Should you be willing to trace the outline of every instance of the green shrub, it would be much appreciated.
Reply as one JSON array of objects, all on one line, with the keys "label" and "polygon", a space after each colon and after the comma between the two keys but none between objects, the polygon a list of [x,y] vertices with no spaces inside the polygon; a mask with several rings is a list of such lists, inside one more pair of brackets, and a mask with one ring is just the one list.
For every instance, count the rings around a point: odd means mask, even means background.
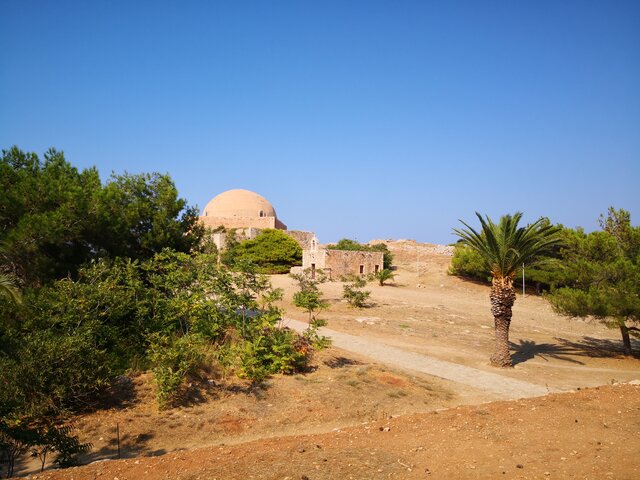
[{"label": "green shrub", "polygon": [[258,273],[273,274],[288,273],[293,266],[301,265],[302,255],[302,250],[298,242],[280,230],[272,229],[264,229],[256,238],[242,242],[236,245],[231,245],[223,257],[225,262],[232,265],[241,262],[248,262],[257,266]]},{"label": "green shrub", "polygon": [[347,301],[350,306],[357,308],[363,308],[368,306],[367,300],[372,292],[363,290],[366,285],[366,280],[363,278],[355,276],[350,277],[346,277],[344,280],[350,283],[343,284],[343,298]]},{"label": "green shrub", "polygon": [[479,253],[462,243],[457,243],[454,248],[454,252],[448,272],[451,275],[477,280],[484,282],[490,282],[490,272],[488,272]]},{"label": "green shrub", "polygon": [[205,356],[206,344],[198,335],[166,336],[159,334],[153,334],[150,339],[150,350],[149,355],[153,365],[152,369],[157,387],[157,398],[160,408],[170,407],[180,394],[181,387],[186,376],[194,371],[202,362]]}]

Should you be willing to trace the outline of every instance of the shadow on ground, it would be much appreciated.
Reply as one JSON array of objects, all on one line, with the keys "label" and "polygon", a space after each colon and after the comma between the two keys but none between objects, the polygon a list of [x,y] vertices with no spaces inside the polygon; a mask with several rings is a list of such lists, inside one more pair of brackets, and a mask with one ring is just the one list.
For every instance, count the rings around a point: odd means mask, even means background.
[{"label": "shadow on ground", "polygon": [[[577,341],[573,341],[563,338],[555,337],[556,343],[538,343],[528,340],[519,340],[519,343],[510,342],[510,349],[514,352],[512,358],[514,365],[528,361],[537,357],[547,361],[550,359],[560,360],[580,365],[585,363],[574,357],[607,358],[618,358],[623,356],[623,351],[622,342],[608,339],[601,339],[590,337],[585,337]],[[640,342],[633,340],[632,345],[634,352],[638,352],[640,346]],[[640,353],[634,353],[633,358],[640,358]]]},{"label": "shadow on ground", "polygon": [[333,369],[343,368],[348,366],[357,365],[362,365],[363,363],[356,360],[352,359],[342,356],[338,356],[324,361],[325,365]]}]

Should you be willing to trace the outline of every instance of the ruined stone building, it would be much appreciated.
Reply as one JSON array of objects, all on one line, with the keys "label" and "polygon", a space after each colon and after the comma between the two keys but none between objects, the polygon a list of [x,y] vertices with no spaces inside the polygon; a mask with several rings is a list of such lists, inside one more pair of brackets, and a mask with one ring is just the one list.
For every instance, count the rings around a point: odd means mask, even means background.
[{"label": "ruined stone building", "polygon": [[303,270],[309,269],[313,278],[317,271],[322,271],[327,275],[330,280],[339,280],[343,277],[350,275],[357,275],[364,276],[377,273],[383,268],[383,252],[338,250],[328,249],[316,245],[312,248],[303,250]]},{"label": "ruined stone building", "polygon": [[253,239],[264,229],[279,229],[297,241],[303,249],[303,267],[293,267],[297,270],[309,269],[314,276],[316,271],[324,271],[330,279],[337,280],[346,275],[367,275],[376,273],[383,268],[383,252],[330,250],[319,245],[318,240],[313,232],[291,230],[277,217],[275,209],[269,201],[257,193],[241,189],[233,189],[222,193],[213,198],[206,206],[200,219],[206,227],[211,228],[213,240],[219,250],[224,250],[229,230],[234,229],[238,239]]}]

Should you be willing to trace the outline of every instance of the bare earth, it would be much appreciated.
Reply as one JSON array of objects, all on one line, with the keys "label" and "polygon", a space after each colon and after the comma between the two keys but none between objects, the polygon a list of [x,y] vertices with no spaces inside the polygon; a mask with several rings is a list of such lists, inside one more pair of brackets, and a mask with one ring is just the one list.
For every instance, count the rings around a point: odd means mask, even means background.
[{"label": "bare earth", "polygon": [[[113,396],[123,400],[111,408],[80,416],[76,422],[83,441],[93,442],[94,448],[84,462],[117,458],[116,424],[120,430],[120,459],[62,471],[49,471],[36,477],[50,479],[150,479],[277,478],[281,479],[466,478],[640,478],[640,386],[617,384],[640,378],[640,359],[619,356],[620,334],[599,324],[556,316],[543,298],[517,296],[511,332],[515,369],[497,370],[487,364],[494,340],[486,286],[461,281],[446,274],[450,258],[429,245],[400,240],[390,243],[398,267],[396,281],[387,287],[370,284],[372,308],[351,309],[341,300],[342,284],[338,282],[322,285],[332,307],[324,314],[336,346],[316,355],[316,369],[304,375],[276,376],[258,390],[213,374],[192,386],[190,399],[182,407],[159,413],[153,403],[153,383],[147,374],[123,381]],[[290,304],[294,288],[289,276],[273,276],[272,283],[285,289],[286,318],[303,321],[306,316]],[[21,465],[23,475],[34,470],[34,464]]]}]

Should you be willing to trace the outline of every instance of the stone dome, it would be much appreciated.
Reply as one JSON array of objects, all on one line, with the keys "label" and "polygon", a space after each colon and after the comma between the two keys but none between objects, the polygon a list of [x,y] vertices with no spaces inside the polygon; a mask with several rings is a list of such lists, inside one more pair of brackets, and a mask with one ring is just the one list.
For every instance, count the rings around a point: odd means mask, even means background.
[{"label": "stone dome", "polygon": [[242,189],[233,189],[224,192],[213,198],[206,206],[202,216],[209,217],[277,217],[275,210],[269,201],[260,195],[254,192]]}]

